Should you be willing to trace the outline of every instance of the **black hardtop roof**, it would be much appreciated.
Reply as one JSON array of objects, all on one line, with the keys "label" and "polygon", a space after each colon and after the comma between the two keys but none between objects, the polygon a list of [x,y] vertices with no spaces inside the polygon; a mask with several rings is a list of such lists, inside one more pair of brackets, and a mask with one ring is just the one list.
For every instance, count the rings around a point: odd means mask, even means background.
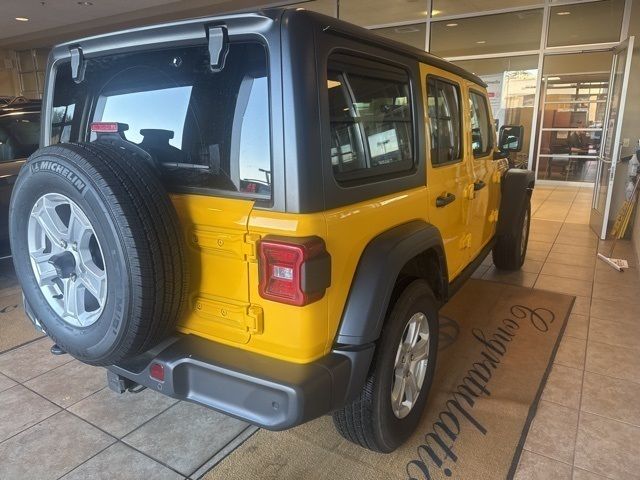
[{"label": "black hardtop roof", "polygon": [[477,76],[460,67],[437,56],[417,48],[376,34],[371,30],[322,14],[299,8],[273,8],[264,10],[207,17],[202,17],[167,23],[151,25],[88,37],[59,44],[54,49],[65,46],[81,45],[89,40],[91,43],[103,41],[107,42],[115,37],[124,36],[138,32],[176,28],[190,24],[200,23],[232,21],[265,18],[269,18],[273,20],[282,19],[282,25],[286,25],[300,21],[311,22],[326,30],[400,53],[419,61],[447,71],[486,88],[486,84]]},{"label": "black hardtop roof", "polygon": [[483,80],[474,74],[442,58],[407,44],[399,42],[377,34],[370,30],[339,19],[315,12],[306,10],[288,9],[274,9],[277,10],[285,10],[284,15],[293,19],[299,15],[309,17],[314,22],[322,25],[324,30],[334,31],[339,34],[353,38],[393,50],[413,58],[421,62],[441,69],[447,71],[486,88],[487,86]]}]

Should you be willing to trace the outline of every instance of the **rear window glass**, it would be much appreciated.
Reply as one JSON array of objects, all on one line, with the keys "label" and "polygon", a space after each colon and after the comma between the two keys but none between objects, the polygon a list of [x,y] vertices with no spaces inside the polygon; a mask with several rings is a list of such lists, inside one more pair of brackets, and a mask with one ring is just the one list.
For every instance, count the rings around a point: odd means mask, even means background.
[{"label": "rear window glass", "polygon": [[390,66],[337,53],[330,59],[327,80],[329,104],[331,147],[331,161],[335,178],[340,182],[371,179],[387,174],[414,171],[413,134],[409,80],[407,72]]},{"label": "rear window glass", "polygon": [[0,115],[0,163],[7,162],[28,157],[38,148],[40,129],[40,113],[27,113],[17,112],[3,115]]},{"label": "rear window glass", "polygon": [[52,142],[95,141],[97,136],[88,132],[91,122],[119,122],[129,126],[123,134],[127,141],[137,144],[151,155],[169,188],[177,190],[218,190],[236,195],[263,198],[271,197],[271,153],[269,110],[269,91],[266,50],[259,43],[232,43],[223,70],[215,73],[210,69],[208,49],[204,46],[107,56],[88,60],[84,81],[77,85],[72,79],[69,64],[63,65],[58,71],[55,87],[52,121]]}]

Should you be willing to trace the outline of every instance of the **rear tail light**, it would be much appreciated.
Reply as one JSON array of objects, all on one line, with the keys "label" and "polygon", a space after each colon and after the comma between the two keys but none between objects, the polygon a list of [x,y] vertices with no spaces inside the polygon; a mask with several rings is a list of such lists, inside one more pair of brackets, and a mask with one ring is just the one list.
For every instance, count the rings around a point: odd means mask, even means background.
[{"label": "rear tail light", "polygon": [[293,238],[268,236],[259,242],[259,255],[260,279],[259,290],[262,298],[292,305],[302,306],[313,302],[323,297],[326,289],[330,285],[331,271],[331,259],[326,249],[324,241],[318,237]]},{"label": "rear tail light", "polygon": [[90,126],[91,132],[96,133],[122,133],[128,130],[128,125],[123,123],[113,122],[93,122]]}]

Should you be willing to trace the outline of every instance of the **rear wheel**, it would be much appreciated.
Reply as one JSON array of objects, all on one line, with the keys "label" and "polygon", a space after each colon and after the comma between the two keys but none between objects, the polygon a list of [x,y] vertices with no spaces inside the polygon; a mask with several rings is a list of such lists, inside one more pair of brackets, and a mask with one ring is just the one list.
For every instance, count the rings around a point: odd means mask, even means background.
[{"label": "rear wheel", "polygon": [[365,385],[358,398],[351,404],[333,413],[334,423],[339,433],[347,439],[361,446],[377,452],[389,453],[399,447],[415,430],[420,420],[433,379],[437,352],[438,328],[438,315],[437,302],[428,284],[423,280],[415,280],[404,289],[389,314],[377,344],[375,357]]},{"label": "rear wheel", "polygon": [[527,250],[530,227],[531,208],[529,195],[527,196],[525,206],[517,220],[517,224],[513,231],[499,236],[493,248],[493,262],[498,269],[507,270],[519,270],[524,263]]}]

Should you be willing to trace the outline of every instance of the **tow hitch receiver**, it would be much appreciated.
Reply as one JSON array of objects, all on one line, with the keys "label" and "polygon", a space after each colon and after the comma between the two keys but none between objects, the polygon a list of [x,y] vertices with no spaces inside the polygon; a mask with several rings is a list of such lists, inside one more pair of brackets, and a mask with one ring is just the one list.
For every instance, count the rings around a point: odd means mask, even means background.
[{"label": "tow hitch receiver", "polygon": [[128,379],[109,370],[107,370],[107,382],[109,389],[117,393],[122,394],[128,391],[130,392],[137,393],[140,391],[140,385]]}]

